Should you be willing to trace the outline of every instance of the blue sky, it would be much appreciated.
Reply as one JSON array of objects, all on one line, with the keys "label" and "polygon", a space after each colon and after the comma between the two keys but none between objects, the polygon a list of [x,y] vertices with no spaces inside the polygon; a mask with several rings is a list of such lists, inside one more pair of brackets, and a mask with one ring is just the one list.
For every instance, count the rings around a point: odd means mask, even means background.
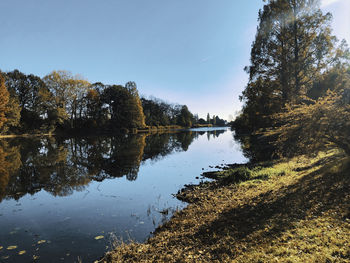
[{"label": "blue sky", "polygon": [[[191,111],[205,118],[207,111],[226,119],[235,114],[241,107],[238,97],[245,85],[247,77],[242,68],[249,64],[250,47],[256,31],[258,10],[263,6],[262,0],[107,0],[100,1],[92,0],[0,0],[0,15],[0,70],[7,71],[18,69],[28,74],[32,73],[42,77],[54,70],[64,69],[83,76],[91,82],[101,81],[107,84],[124,84],[128,81],[136,81],[141,95],[158,97],[168,101],[188,105]],[[341,38],[346,38],[350,42],[350,0],[323,0],[322,9],[333,12],[335,33]]]}]

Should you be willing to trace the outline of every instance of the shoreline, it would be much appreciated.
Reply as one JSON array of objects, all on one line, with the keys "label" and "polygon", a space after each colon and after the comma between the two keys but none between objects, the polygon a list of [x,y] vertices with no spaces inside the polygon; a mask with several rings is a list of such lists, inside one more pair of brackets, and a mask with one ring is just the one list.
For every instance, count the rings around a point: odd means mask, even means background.
[{"label": "shoreline", "polygon": [[313,158],[302,156],[288,160],[281,160],[269,164],[261,163],[244,165],[232,165],[221,171],[203,174],[215,180],[210,182],[203,182],[197,185],[189,185],[175,195],[181,200],[189,203],[183,210],[175,212],[171,219],[164,224],[156,228],[153,235],[145,243],[118,243],[112,251],[106,253],[98,262],[195,262],[300,262],[304,261],[321,262],[327,261],[347,262],[350,258],[350,213],[350,192],[348,188],[350,178],[347,174],[350,163],[349,158],[335,151],[330,151]]},{"label": "shoreline", "polygon": [[109,135],[130,134],[153,133],[166,132],[170,131],[173,132],[186,130],[190,129],[201,128],[222,128],[218,126],[198,126],[198,125],[191,127],[184,127],[176,125],[170,125],[168,126],[151,126],[144,128],[120,128],[115,130],[93,131],[95,132],[85,131],[83,132],[75,130],[71,131],[54,133],[36,133],[30,134],[32,133],[22,134],[14,134],[0,135],[0,139],[17,138],[25,138],[46,137],[61,137],[84,136],[100,136]]}]

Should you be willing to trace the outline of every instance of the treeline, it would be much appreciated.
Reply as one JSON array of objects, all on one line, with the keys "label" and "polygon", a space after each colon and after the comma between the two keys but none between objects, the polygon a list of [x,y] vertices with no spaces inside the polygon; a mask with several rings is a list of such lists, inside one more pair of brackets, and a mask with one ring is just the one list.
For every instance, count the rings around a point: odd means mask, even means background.
[{"label": "treeline", "polygon": [[241,97],[244,104],[243,110],[233,123],[236,135],[242,142],[247,156],[253,159],[267,159],[280,156],[291,156],[302,153],[312,153],[332,147],[337,147],[350,155],[350,53],[345,40],[339,44],[330,27],[331,13],[323,14],[319,7],[319,1],[303,0],[270,0],[259,13],[259,23],[255,39],[252,45],[250,65],[244,69],[249,75],[249,81]]},{"label": "treeline", "polygon": [[17,70],[5,73],[0,73],[0,134],[46,133],[59,133],[79,131],[89,132],[128,130],[138,128],[142,129],[151,126],[173,126],[190,127],[199,122],[197,117],[190,112],[186,105],[170,104],[155,98],[148,99],[140,98],[135,82],[129,82],[124,85],[106,85],[100,82],[92,84],[79,75],[74,75],[66,71],[54,71],[42,78],[31,74],[27,75]]},{"label": "treeline", "polygon": [[186,105],[170,104],[159,99],[153,97],[149,99],[143,98],[141,99],[143,110],[145,117],[145,121],[148,126],[159,126],[178,125],[184,127],[191,127],[196,121],[193,114],[191,113]]},{"label": "treeline", "polygon": [[222,119],[218,116],[213,115],[211,119],[209,112],[207,115],[207,117],[205,121],[203,118],[198,119],[198,124],[203,125],[222,126],[220,127],[225,126],[228,124],[226,120]]},{"label": "treeline", "polygon": [[203,126],[218,126],[222,127],[227,125],[227,121],[215,115],[211,118],[209,112],[207,115],[207,120],[202,119],[204,118],[199,118],[197,114],[192,114],[188,109],[186,105],[170,104],[162,100],[157,98],[152,97],[149,99],[141,98],[143,109],[147,125],[152,126],[156,126],[179,125],[184,127]]}]

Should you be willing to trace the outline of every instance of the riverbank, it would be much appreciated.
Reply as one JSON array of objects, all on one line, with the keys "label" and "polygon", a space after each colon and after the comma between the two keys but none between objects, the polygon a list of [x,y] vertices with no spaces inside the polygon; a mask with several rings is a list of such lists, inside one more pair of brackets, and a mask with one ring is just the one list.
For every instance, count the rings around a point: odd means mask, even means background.
[{"label": "riverbank", "polygon": [[313,158],[302,156],[291,160],[251,165],[234,165],[221,172],[206,174],[216,180],[188,187],[177,194],[179,198],[190,203],[184,210],[176,212],[170,221],[157,228],[153,236],[146,243],[121,243],[112,251],[108,253],[98,262],[269,262],[350,262],[350,193],[349,158],[333,151]]}]

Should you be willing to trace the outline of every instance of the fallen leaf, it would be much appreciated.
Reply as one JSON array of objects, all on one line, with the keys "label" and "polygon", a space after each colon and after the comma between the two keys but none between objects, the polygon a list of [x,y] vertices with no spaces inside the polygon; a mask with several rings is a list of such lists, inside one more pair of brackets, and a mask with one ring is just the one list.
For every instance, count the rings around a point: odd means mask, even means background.
[{"label": "fallen leaf", "polygon": [[37,242],[37,244],[41,244],[46,242],[46,240],[41,240]]},{"label": "fallen leaf", "polygon": [[100,236],[96,236],[95,239],[96,240],[103,239],[105,237],[101,235]]},{"label": "fallen leaf", "polygon": [[21,251],[20,252],[19,250],[18,255],[22,255],[26,253],[26,251],[24,250]]},{"label": "fallen leaf", "polygon": [[9,246],[8,245],[7,250],[12,250],[17,248],[17,245],[12,245],[14,246]]}]

